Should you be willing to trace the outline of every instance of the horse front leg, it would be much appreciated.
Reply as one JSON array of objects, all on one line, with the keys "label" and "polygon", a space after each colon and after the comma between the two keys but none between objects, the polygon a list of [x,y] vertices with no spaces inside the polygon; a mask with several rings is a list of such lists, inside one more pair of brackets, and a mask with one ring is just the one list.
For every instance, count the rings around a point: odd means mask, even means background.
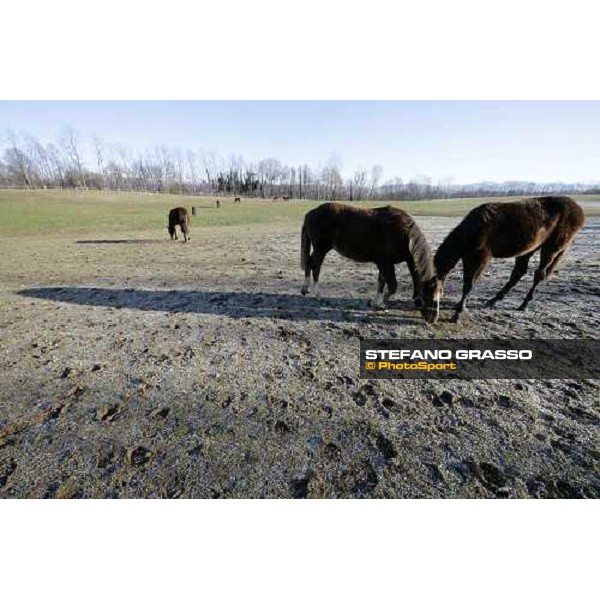
[{"label": "horse front leg", "polygon": [[454,323],[458,323],[466,311],[468,298],[472,290],[474,284],[481,275],[491,260],[491,254],[482,252],[471,256],[463,257],[463,287],[461,300],[457,305],[455,309],[455,313],[451,321]]},{"label": "horse front leg", "polygon": [[408,258],[407,263],[409,270],[413,283],[413,298],[414,306],[418,308],[422,307],[423,303],[422,290],[422,286],[420,278],[417,273],[415,265],[412,256]]}]

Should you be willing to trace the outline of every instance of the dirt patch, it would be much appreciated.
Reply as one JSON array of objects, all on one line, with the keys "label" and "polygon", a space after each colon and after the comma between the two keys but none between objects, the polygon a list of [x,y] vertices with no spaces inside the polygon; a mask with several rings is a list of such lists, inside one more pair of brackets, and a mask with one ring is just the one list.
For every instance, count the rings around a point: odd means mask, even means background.
[{"label": "dirt patch", "polygon": [[[172,243],[152,229],[131,240],[106,233],[0,240],[0,497],[600,497],[599,450],[600,395],[597,381],[361,381],[358,377],[358,337],[495,337],[534,338],[597,337],[600,324],[600,220],[591,217],[553,281],[543,287],[527,313],[515,312],[533,278],[530,273],[494,311],[481,306],[507,281],[513,261],[495,261],[475,289],[469,320],[458,326],[447,321],[460,292],[460,271],[453,272],[446,287],[443,322],[429,327],[412,308],[409,270],[398,266],[399,298],[385,311],[371,311],[366,302],[374,296],[376,276],[373,265],[356,265],[332,253],[326,258],[322,273],[323,301],[300,296],[299,231],[288,225],[197,229],[190,244]],[[435,247],[457,220],[431,217],[417,220]]]}]

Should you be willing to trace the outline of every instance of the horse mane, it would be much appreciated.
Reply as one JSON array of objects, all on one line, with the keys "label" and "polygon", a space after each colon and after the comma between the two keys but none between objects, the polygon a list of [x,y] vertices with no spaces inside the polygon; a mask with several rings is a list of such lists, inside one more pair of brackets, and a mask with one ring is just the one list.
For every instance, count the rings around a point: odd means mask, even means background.
[{"label": "horse mane", "polygon": [[412,221],[409,228],[409,251],[412,256],[417,274],[419,275],[422,281],[427,281],[433,278],[436,274],[433,257],[430,246],[421,230],[415,222],[411,220]]},{"label": "horse mane", "polygon": [[408,239],[408,251],[412,257],[416,273],[420,277],[421,281],[427,281],[433,278],[436,274],[433,256],[429,243],[418,225],[408,213],[401,209],[389,206],[376,208],[371,210],[387,216],[384,218],[389,219],[391,214],[399,221],[406,232]]}]

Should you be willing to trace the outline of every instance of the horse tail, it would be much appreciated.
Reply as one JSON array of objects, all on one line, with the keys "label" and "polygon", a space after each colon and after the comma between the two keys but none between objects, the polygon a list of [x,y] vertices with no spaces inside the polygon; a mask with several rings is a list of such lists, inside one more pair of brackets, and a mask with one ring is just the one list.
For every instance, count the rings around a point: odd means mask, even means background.
[{"label": "horse tail", "polygon": [[301,267],[305,272],[308,267],[310,254],[311,245],[311,241],[306,228],[306,223],[304,223],[302,227],[301,234]]}]

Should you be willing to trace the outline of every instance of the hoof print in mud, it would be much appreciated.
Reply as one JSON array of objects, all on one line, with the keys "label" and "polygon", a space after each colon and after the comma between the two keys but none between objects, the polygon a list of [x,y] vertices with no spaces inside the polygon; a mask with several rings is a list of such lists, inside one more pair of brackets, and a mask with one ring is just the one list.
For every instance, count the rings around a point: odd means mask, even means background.
[{"label": "hoof print in mud", "polygon": [[144,465],[148,463],[152,455],[152,452],[146,448],[142,446],[138,446],[127,451],[127,459],[129,464],[133,466],[139,467]]},{"label": "hoof print in mud", "polygon": [[309,491],[309,485],[313,477],[312,471],[308,471],[305,475],[297,479],[292,480],[290,483],[290,489],[293,499],[304,499],[308,497]]}]

